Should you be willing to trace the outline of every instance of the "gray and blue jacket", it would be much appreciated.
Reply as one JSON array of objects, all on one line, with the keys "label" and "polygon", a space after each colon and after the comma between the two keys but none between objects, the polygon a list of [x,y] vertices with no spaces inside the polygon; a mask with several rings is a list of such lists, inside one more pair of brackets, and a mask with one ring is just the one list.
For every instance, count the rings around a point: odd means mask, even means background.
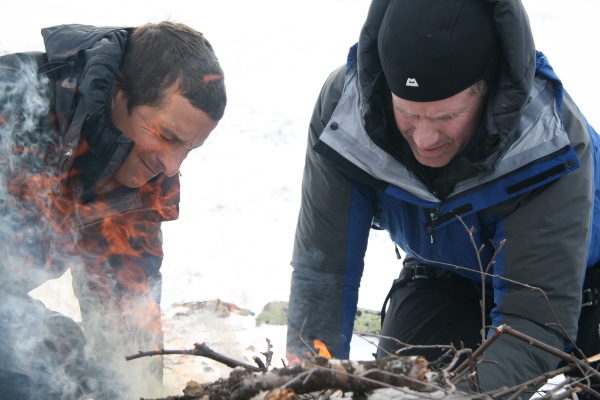
[{"label": "gray and blue jacket", "polygon": [[[358,45],[351,49],[347,65],[336,70],[324,84],[311,120],[302,189],[302,202],[296,232],[288,325],[288,350],[298,355],[306,354],[306,344],[317,338],[325,342],[334,357],[347,359],[370,228],[374,225],[389,232],[392,241],[410,257],[422,263],[451,270],[480,284],[482,272],[486,272],[486,286],[494,294],[493,326],[508,325],[560,350],[569,343],[563,332],[575,339],[581,304],[581,291],[586,269],[600,261],[599,227],[600,219],[600,166],[596,156],[600,149],[600,138],[581,114],[542,53],[535,50],[528,21],[520,1],[488,1],[495,4],[497,30],[501,36],[504,60],[500,67],[500,77],[489,98],[484,123],[467,150],[431,178],[397,139],[400,135],[389,111],[389,92],[378,62],[376,41],[378,25],[366,23]],[[485,359],[493,362],[479,366],[480,383],[487,389],[515,385],[556,367],[559,359],[514,339],[503,337],[485,353]],[[542,289],[549,299],[552,311],[541,294],[515,282]]]}]

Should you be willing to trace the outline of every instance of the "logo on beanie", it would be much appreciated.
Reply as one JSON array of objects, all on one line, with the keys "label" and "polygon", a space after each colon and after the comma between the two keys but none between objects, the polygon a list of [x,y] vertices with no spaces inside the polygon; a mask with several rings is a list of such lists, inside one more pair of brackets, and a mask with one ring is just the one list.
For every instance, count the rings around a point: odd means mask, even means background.
[{"label": "logo on beanie", "polygon": [[406,82],[406,86],[416,87],[420,87],[419,86],[415,78],[408,78]]}]

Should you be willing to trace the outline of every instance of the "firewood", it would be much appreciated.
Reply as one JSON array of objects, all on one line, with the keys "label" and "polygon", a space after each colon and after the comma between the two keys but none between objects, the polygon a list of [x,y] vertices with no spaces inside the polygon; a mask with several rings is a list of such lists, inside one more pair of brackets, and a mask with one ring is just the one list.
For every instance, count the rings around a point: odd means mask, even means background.
[{"label": "firewood", "polygon": [[136,354],[127,356],[124,358],[128,361],[134,360],[143,357],[161,355],[188,355],[199,356],[211,359],[221,363],[232,368],[241,367],[251,371],[257,372],[266,370],[266,367],[262,361],[255,356],[254,360],[259,366],[252,366],[230,358],[221,354],[217,353],[211,349],[204,343],[194,343],[194,349],[184,350],[165,350],[165,349],[150,351],[141,351]]},{"label": "firewood", "polygon": [[330,389],[340,390],[344,392],[367,393],[379,388],[385,387],[410,389],[419,392],[432,392],[441,388],[428,383],[427,373],[430,372],[427,367],[428,363],[423,357],[417,356],[404,357],[392,356],[373,361],[355,361],[323,358],[316,356],[295,366],[276,369],[267,372],[257,373],[241,368],[234,369],[228,378],[203,386],[204,390],[195,397],[189,391],[183,398],[172,397],[168,399],[191,400],[243,400],[250,399],[262,392],[265,400],[292,400],[295,396]]}]

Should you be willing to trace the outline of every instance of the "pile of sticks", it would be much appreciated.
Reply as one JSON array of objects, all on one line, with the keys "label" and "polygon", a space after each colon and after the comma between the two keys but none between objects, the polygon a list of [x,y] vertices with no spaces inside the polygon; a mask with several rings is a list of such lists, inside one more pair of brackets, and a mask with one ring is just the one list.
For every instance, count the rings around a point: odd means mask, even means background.
[{"label": "pile of sticks", "polygon": [[[205,384],[189,383],[182,396],[173,396],[159,400],[325,400],[338,396],[359,400],[395,400],[422,399],[483,400],[497,398],[516,398],[521,394],[539,387],[549,379],[576,369],[584,374],[584,379],[576,380],[570,378],[561,383],[551,392],[544,394],[542,398],[559,400],[571,397],[573,393],[584,393],[600,399],[600,394],[592,388],[591,380],[600,381],[600,373],[591,365],[600,360],[600,355],[587,359],[581,359],[546,345],[503,324],[474,352],[469,349],[448,349],[453,354],[452,361],[441,368],[431,368],[435,363],[429,363],[423,357],[392,355],[373,361],[357,361],[333,359],[314,356],[297,365],[269,370],[272,355],[270,342],[267,338],[268,350],[262,354],[266,362],[255,356],[256,366],[242,363],[214,352],[203,343],[197,344],[190,350],[164,350],[145,352],[126,357],[129,361],[144,356],[175,354],[186,354],[206,357],[222,363],[234,369],[228,378]],[[474,390],[477,386],[477,366],[483,359],[483,353],[500,335],[509,335],[550,353],[566,362],[566,366],[512,388],[503,388],[493,392],[468,394],[457,389],[457,385],[468,382]],[[457,361],[467,358],[461,364]]]}]

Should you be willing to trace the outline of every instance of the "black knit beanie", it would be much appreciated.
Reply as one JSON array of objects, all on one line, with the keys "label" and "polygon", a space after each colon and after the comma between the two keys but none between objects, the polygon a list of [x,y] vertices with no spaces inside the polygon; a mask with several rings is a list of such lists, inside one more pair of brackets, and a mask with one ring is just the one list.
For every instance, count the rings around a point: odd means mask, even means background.
[{"label": "black knit beanie", "polygon": [[493,84],[496,77],[500,55],[499,40],[494,27],[494,22],[490,6],[482,0],[391,0],[379,31],[378,44],[379,55],[384,73],[390,89],[396,96],[410,101],[425,102],[441,100],[457,94],[483,78]]}]

